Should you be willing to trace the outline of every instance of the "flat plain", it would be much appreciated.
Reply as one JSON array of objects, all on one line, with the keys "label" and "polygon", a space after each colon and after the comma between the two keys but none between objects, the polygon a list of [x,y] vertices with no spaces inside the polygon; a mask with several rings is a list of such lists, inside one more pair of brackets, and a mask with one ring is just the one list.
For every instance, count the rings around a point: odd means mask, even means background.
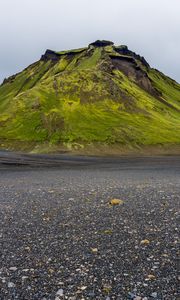
[{"label": "flat plain", "polygon": [[[180,195],[180,157],[176,156],[152,157],[128,157],[114,158],[78,157],[62,155],[53,156],[49,155],[32,156],[1,152],[0,159],[0,299],[36,300],[67,299],[106,299],[159,299],[173,300],[178,299],[178,281],[177,268],[178,246],[178,210]],[[108,205],[113,198],[124,201],[116,205]]]}]

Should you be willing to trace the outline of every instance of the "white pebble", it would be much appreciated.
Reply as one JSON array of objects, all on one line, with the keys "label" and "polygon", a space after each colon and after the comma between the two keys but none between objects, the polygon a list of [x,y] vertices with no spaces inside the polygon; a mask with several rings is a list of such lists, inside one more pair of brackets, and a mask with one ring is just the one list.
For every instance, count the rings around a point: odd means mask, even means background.
[{"label": "white pebble", "polygon": [[63,289],[59,289],[56,294],[56,296],[63,296],[64,294],[64,293]]},{"label": "white pebble", "polygon": [[16,271],[17,269],[17,267],[10,267],[9,270],[12,271]]},{"label": "white pebble", "polygon": [[16,285],[12,282],[8,282],[8,288],[14,288],[15,286]]}]

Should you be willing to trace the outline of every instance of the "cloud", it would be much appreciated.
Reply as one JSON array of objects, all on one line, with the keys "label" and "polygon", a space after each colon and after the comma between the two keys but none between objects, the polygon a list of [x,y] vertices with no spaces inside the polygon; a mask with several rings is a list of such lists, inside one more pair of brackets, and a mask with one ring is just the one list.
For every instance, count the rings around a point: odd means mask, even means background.
[{"label": "cloud", "polygon": [[2,0],[0,24],[1,31],[0,40],[1,45],[0,52],[0,80],[21,70],[38,59],[47,48],[58,50],[70,49],[84,46],[97,39],[108,39],[113,41],[117,44],[127,44],[130,49],[144,56],[150,64],[180,82],[180,68],[178,67],[180,48],[179,30],[180,26],[180,0],[125,0],[52,0]]}]

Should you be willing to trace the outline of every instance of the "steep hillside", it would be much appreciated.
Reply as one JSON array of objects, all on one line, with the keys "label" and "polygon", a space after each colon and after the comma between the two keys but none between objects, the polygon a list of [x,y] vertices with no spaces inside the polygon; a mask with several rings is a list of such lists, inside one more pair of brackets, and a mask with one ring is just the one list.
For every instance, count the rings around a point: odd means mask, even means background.
[{"label": "steep hillside", "polygon": [[131,51],[125,46],[114,46],[113,42],[103,41],[97,41],[84,48],[58,52],[47,50],[40,60],[19,73],[5,80],[0,87],[0,141],[1,147],[10,145],[12,149],[24,145],[30,148],[46,144],[50,145],[55,144],[70,147],[83,147],[89,144],[116,144],[131,147],[154,145],[180,144],[180,85],[160,72],[151,68],[144,58]]}]

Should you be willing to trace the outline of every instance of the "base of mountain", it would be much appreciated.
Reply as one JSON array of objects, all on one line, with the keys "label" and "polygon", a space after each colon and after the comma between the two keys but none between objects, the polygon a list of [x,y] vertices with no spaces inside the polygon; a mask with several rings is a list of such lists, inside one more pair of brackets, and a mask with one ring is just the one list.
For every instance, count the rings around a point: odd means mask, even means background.
[{"label": "base of mountain", "polygon": [[38,154],[59,154],[65,153],[70,154],[80,155],[111,156],[122,156],[126,155],[131,156],[136,156],[143,155],[141,156],[170,155],[180,155],[180,144],[167,144],[145,145],[126,145],[115,143],[116,144],[96,143],[92,143],[86,144],[76,143],[58,144],[56,145],[48,143],[38,144],[33,142],[29,143],[20,141],[0,140],[0,149],[2,150],[17,151]]}]

